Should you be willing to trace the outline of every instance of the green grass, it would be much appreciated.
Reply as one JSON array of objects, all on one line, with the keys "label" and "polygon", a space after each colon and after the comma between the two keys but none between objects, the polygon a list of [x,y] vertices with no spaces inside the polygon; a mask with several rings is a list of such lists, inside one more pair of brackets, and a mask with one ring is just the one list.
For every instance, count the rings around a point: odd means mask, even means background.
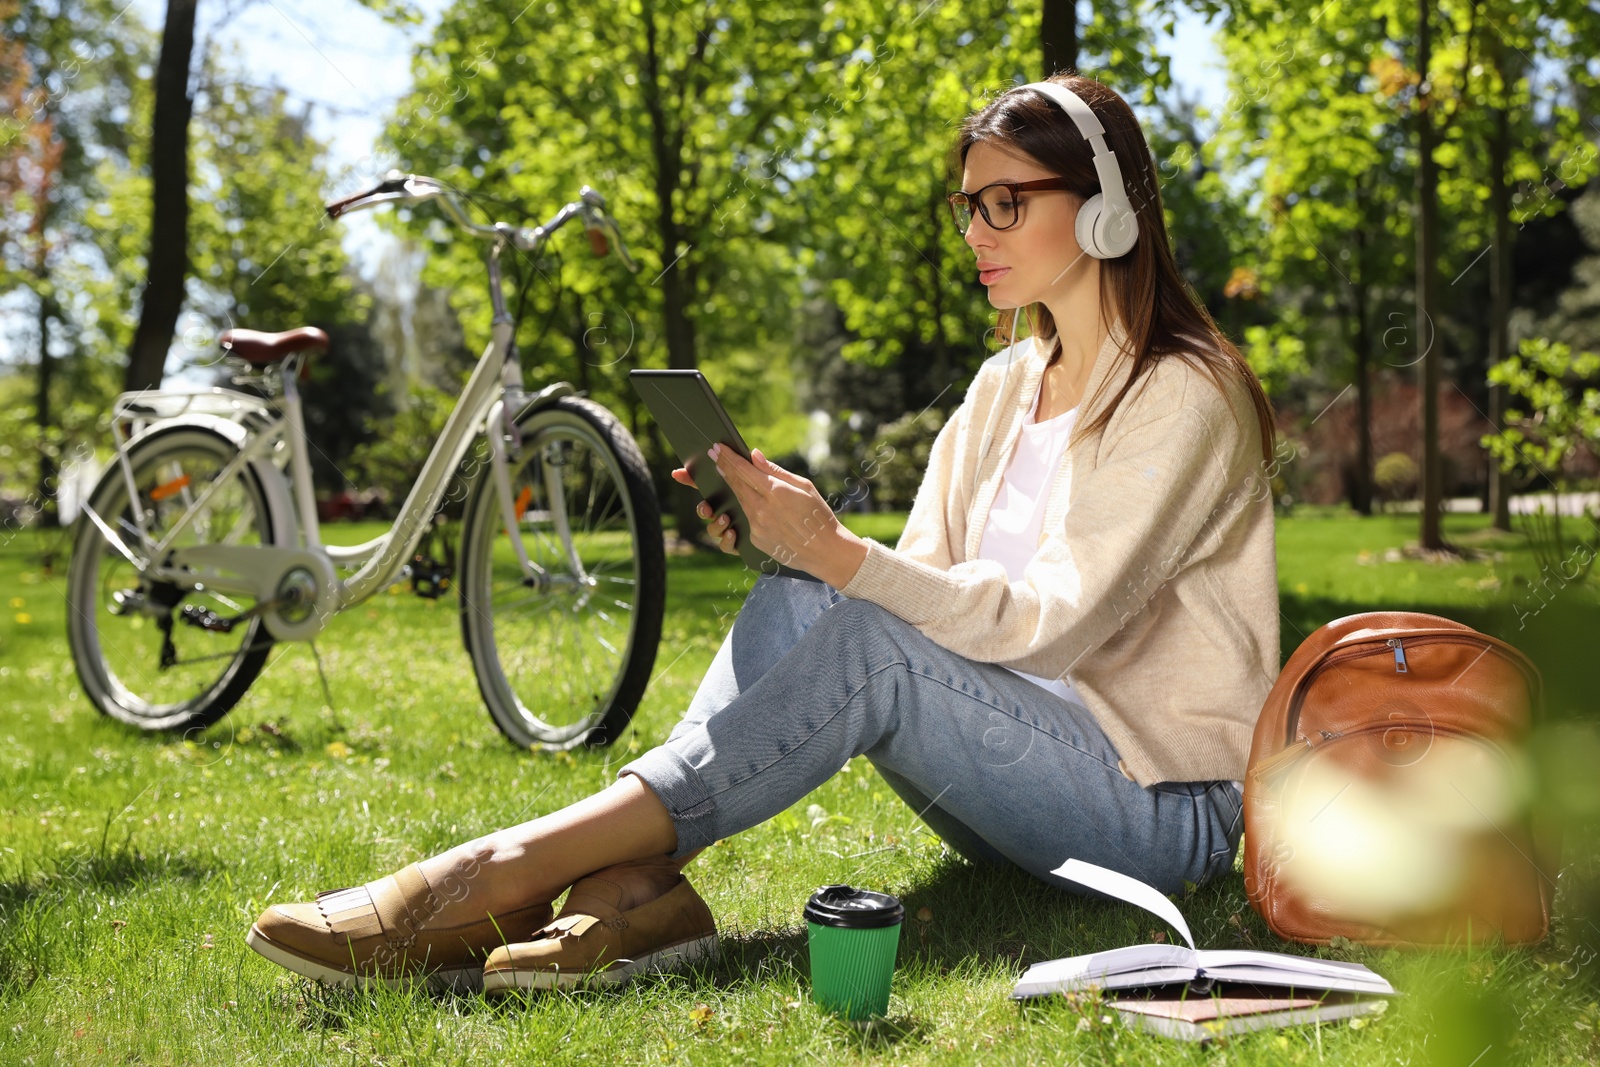
[{"label": "green grass", "polygon": [[[580,798],[612,780],[618,762],[663,738],[688,701],[746,593],[751,575],[729,556],[672,558],[666,635],[633,733],[609,751],[552,756],[512,750],[481,707],[459,638],[454,604],[386,594],[338,619],[318,643],[335,700],[326,707],[308,648],[279,645],[259,683],[221,723],[197,739],[145,736],[94,714],[77,688],[63,636],[64,562],[45,573],[38,552],[56,540],[21,536],[0,547],[0,581],[9,592],[0,634],[0,1063],[448,1064],[572,1062],[1193,1063],[1593,1063],[1600,1055],[1594,881],[1596,790],[1581,747],[1560,795],[1577,818],[1569,830],[1554,938],[1536,950],[1406,954],[1357,948],[1320,952],[1369,963],[1404,993],[1379,1020],[1234,1038],[1220,1055],[1109,1026],[1093,1004],[1011,1004],[1005,995],[1026,962],[1148,939],[1156,922],[1138,910],[1077,900],[1019,876],[976,870],[944,849],[862,759],[776,820],[710,848],[689,870],[720,921],[723,958],[705,972],[637,981],[623,991],[496,1001],[416,992],[332,993],[291,977],[245,949],[243,933],[264,905],[363,881],[470,837]],[[1528,600],[1534,567],[1519,537],[1485,538],[1480,516],[1448,516],[1447,534],[1499,557],[1444,566],[1384,559],[1414,534],[1416,517],[1289,519],[1278,526],[1285,657],[1315,627],[1339,615],[1385,607],[1431,610],[1489,629],[1533,651],[1550,680],[1554,717],[1590,721],[1598,602],[1591,584]],[[802,903],[814,886],[842,880],[899,893],[911,917],[904,931],[888,1025],[864,1036],[824,1016],[808,1001]],[[1275,940],[1248,906],[1238,872],[1180,901],[1201,944],[1312,951]],[[893,542],[903,515],[848,516],[852,528]]]}]

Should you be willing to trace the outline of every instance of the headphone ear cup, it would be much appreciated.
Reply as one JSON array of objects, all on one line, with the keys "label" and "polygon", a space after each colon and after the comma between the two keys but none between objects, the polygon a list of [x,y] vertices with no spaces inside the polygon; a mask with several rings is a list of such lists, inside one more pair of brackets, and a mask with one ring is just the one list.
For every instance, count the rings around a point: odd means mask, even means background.
[{"label": "headphone ear cup", "polygon": [[1115,258],[1125,254],[1135,246],[1138,236],[1137,218],[1131,211],[1122,213],[1107,213],[1107,217],[1102,220],[1097,220],[1098,244],[1106,253],[1106,258]]},{"label": "headphone ear cup", "polygon": [[1104,203],[1103,193],[1095,193],[1081,207],[1075,220],[1075,235],[1078,243],[1085,253],[1094,258],[1101,259],[1108,258],[1096,239],[1095,234]]},{"label": "headphone ear cup", "polygon": [[1136,216],[1130,212],[1116,216],[1108,210],[1103,193],[1097,193],[1088,200],[1080,211],[1075,224],[1075,233],[1081,247],[1094,258],[1107,259],[1119,257],[1132,249],[1137,241],[1138,229]]}]

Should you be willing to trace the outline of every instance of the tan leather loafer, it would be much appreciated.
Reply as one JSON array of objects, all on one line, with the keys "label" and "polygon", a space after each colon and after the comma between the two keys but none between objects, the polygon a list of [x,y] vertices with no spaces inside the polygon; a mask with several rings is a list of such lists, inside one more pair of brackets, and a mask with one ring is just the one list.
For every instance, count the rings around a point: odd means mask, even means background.
[{"label": "tan leather loafer", "polygon": [[433,920],[444,910],[445,900],[428,882],[416,864],[360,887],[321,892],[312,902],[273,905],[260,916],[247,935],[247,945],[267,959],[298,974],[335,985],[357,987],[374,981],[393,988],[420,978],[431,988],[478,989],[484,960],[496,947],[526,939],[549,921],[553,910],[548,900],[509,913],[489,915],[465,925],[441,926]]},{"label": "tan leather loafer", "polygon": [[621,889],[613,880],[591,876],[574,884],[560,915],[528,940],[494,949],[483,966],[483,989],[486,994],[517,989],[563,989],[585,984],[605,986],[621,985],[637,973],[677,970],[701,960],[715,959],[718,933],[708,906],[681,874],[676,884],[664,894],[631,910],[620,911]]}]

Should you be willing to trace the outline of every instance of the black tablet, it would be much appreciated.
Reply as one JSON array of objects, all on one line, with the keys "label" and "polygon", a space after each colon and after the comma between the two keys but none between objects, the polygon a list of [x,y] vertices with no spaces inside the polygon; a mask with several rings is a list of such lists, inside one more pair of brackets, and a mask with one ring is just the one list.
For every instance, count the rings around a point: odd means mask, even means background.
[{"label": "black tablet", "polygon": [[811,581],[822,581],[807,572],[782,564],[750,543],[749,524],[735,494],[720,475],[707,453],[713,443],[720,442],[750,461],[749,450],[700,370],[636,369],[629,372],[630,380],[646,403],[704,499],[713,507],[713,518],[726,512],[736,533],[736,550],[751,569]]}]

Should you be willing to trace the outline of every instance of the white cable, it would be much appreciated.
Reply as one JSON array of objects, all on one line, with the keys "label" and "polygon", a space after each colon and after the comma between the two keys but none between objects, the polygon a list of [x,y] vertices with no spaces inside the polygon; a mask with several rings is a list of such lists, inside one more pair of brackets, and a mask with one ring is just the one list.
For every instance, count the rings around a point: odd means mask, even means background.
[{"label": "white cable", "polygon": [[981,469],[991,443],[993,422],[998,413],[999,407],[1004,398],[1011,368],[1016,359],[1016,346],[1021,343],[1016,336],[1022,308],[1019,304],[1014,313],[1011,335],[1012,339],[1011,356],[1007,361],[1005,373],[999,393],[986,419],[985,431],[980,446],[980,456],[979,471]]}]

